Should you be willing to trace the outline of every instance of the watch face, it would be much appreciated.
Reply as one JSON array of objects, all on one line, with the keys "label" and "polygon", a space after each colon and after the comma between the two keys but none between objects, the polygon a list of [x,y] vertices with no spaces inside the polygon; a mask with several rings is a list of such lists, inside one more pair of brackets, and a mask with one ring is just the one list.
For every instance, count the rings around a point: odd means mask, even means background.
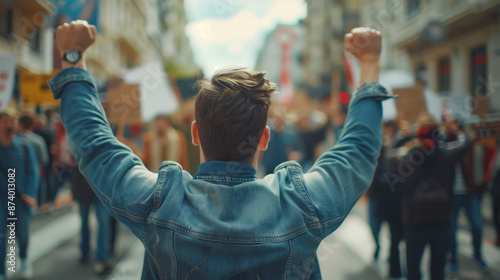
[{"label": "watch face", "polygon": [[76,50],[70,50],[65,53],[65,60],[66,60],[71,63],[75,63],[80,59],[81,55],[80,51]]}]

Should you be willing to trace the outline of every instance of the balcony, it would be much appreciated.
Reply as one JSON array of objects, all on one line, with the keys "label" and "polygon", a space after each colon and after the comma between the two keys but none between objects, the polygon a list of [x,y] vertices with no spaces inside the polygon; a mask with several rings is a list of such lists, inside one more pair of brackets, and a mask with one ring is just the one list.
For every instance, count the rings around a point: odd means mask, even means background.
[{"label": "balcony", "polygon": [[391,32],[394,34],[391,38],[396,46],[403,46],[415,43],[418,39],[425,28],[430,21],[438,19],[447,25],[454,23],[470,15],[484,11],[500,4],[495,0],[439,0],[441,1],[426,2],[417,10],[409,15],[401,11],[399,15],[396,15],[396,19],[393,23]]}]

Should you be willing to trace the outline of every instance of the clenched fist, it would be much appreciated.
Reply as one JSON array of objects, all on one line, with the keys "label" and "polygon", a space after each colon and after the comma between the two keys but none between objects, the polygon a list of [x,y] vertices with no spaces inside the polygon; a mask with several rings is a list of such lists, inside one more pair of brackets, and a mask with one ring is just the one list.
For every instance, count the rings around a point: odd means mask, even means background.
[{"label": "clenched fist", "polygon": [[370,28],[362,27],[357,28],[353,28],[351,32],[346,34],[344,44],[345,50],[353,54],[357,58],[359,59],[361,63],[366,62],[378,62],[379,60],[381,49],[381,33],[378,31]]},{"label": "clenched fist", "polygon": [[70,23],[66,23],[58,27],[56,31],[56,43],[59,50],[62,55],[69,50],[74,49],[81,51],[82,53],[95,42],[96,38],[96,29],[94,25],[89,25],[86,21],[82,20],[77,20]]}]

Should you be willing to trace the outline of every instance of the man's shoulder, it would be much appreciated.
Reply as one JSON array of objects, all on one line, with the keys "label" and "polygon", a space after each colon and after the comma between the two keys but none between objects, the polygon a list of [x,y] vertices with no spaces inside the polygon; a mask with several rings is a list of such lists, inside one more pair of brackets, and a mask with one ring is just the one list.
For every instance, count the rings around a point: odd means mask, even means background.
[{"label": "man's shoulder", "polygon": [[292,161],[287,161],[282,163],[275,168],[275,173],[280,170],[283,169],[292,168],[298,171],[303,171],[302,168],[302,167],[299,162],[291,160]]},{"label": "man's shoulder", "polygon": [[23,149],[23,146],[28,146],[32,144],[32,140],[24,135],[21,135],[19,134],[15,136],[14,137],[11,147],[14,149]]},{"label": "man's shoulder", "polygon": [[26,132],[28,133],[20,134],[21,137],[26,139],[30,141],[29,142],[33,144],[33,145],[40,146],[43,144],[44,144],[45,140],[41,136],[36,134],[33,132]]}]

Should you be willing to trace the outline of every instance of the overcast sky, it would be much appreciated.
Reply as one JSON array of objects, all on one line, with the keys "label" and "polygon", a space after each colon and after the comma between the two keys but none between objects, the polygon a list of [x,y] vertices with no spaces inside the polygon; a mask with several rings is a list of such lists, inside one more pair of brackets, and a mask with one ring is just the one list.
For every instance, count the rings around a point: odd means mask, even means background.
[{"label": "overcast sky", "polygon": [[258,53],[267,35],[278,23],[285,24],[295,24],[306,16],[306,5],[304,0],[185,0],[185,7],[189,23],[186,29],[187,36],[189,37],[196,61],[203,70],[206,75],[211,75],[215,69],[229,65],[239,65],[254,68]]}]

